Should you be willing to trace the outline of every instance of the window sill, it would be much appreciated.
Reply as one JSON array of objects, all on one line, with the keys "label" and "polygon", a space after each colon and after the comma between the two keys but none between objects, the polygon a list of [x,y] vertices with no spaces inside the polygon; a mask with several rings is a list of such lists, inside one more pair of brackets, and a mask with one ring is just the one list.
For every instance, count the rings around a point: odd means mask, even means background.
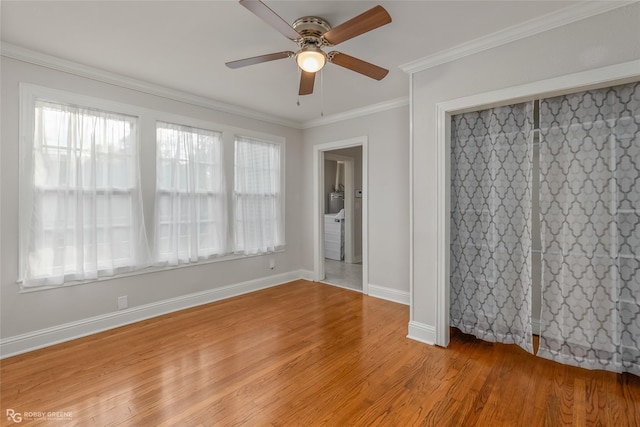
[{"label": "window sill", "polygon": [[48,290],[65,288],[93,283],[116,280],[129,277],[155,273],[185,268],[194,267],[222,262],[265,256],[278,253],[285,253],[286,244],[280,248],[272,252],[247,255],[232,254],[208,259],[196,262],[182,264],[171,266],[150,266],[136,271],[124,273],[106,277],[100,277],[96,279],[68,282],[61,285],[49,286],[27,287],[22,287],[22,280],[17,281],[20,287],[19,294],[28,293]]}]

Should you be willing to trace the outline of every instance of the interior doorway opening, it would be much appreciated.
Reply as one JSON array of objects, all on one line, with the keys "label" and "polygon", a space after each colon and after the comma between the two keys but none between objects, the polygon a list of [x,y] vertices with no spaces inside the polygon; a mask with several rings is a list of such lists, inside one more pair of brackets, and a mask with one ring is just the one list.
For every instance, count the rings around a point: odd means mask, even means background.
[{"label": "interior doorway opening", "polygon": [[314,208],[315,226],[315,247],[314,280],[362,292],[367,293],[366,221],[367,217],[366,206],[366,137],[319,145],[314,148],[316,201]]}]

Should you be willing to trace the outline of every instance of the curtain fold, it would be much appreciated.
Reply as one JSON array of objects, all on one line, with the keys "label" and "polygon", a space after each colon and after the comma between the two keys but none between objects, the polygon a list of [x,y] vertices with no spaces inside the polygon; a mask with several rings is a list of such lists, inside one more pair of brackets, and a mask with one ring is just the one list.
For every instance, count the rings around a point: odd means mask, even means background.
[{"label": "curtain fold", "polygon": [[279,144],[237,136],[235,142],[234,195],[234,252],[248,255],[275,251],[284,245],[281,178],[281,148]]},{"label": "curtain fold", "polygon": [[22,261],[22,285],[26,287],[59,285],[70,281],[89,280],[149,266],[150,260],[143,219],[138,159],[137,118],[120,114],[37,100],[35,104],[34,138],[29,167],[24,168],[31,176],[22,178],[33,184],[24,186],[30,218],[30,225],[26,233],[26,255]]},{"label": "curtain fold", "polygon": [[194,262],[227,252],[227,206],[221,133],[192,127],[163,122],[158,122],[156,126],[156,185],[155,240],[154,251],[156,262],[171,265]]},{"label": "curtain fold", "polygon": [[451,159],[451,229],[450,254],[451,270],[450,325],[488,341],[517,344],[532,353],[531,308],[531,232],[533,112],[533,102],[495,108],[488,110],[452,116]]},{"label": "curtain fold", "polygon": [[539,356],[563,363],[588,368],[640,374],[640,82],[616,87],[588,91],[542,100],[540,104],[540,202],[542,257],[542,303],[540,345]]}]

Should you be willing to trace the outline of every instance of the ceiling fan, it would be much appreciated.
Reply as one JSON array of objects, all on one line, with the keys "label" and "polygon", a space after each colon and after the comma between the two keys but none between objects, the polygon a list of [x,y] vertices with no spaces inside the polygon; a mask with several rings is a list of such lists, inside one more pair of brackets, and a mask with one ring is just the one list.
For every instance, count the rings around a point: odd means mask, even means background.
[{"label": "ceiling fan", "polygon": [[387,11],[380,5],[376,6],[336,27],[332,28],[327,21],[318,17],[310,16],[299,18],[291,26],[260,0],[240,0],[240,4],[278,31],[286,37],[298,44],[299,50],[295,52],[291,51],[285,51],[247,58],[225,63],[228,67],[233,69],[275,60],[294,57],[301,70],[301,76],[299,90],[299,95],[307,95],[313,93],[316,72],[320,70],[328,62],[338,65],[377,80],[381,80],[388,74],[388,70],[370,63],[337,51],[326,53],[321,48],[327,46],[333,46],[387,24],[391,22],[391,18]]}]

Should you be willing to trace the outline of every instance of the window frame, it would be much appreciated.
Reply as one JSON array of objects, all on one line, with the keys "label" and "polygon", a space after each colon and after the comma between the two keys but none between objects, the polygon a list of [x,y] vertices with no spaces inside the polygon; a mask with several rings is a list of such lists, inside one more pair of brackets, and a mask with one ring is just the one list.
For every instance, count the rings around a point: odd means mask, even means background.
[{"label": "window frame", "polygon": [[[247,254],[234,253],[233,247],[234,235],[233,225],[234,147],[235,136],[239,135],[280,145],[280,177],[283,241],[275,253],[285,252],[286,245],[286,137],[218,123],[197,117],[198,113],[189,116],[133,105],[89,95],[80,94],[30,83],[20,82],[19,87],[19,172],[18,187],[20,194],[18,204],[18,257],[19,267],[16,282],[20,286],[19,293],[26,293],[111,280],[126,277],[180,268],[187,268],[200,265],[265,255],[265,253]],[[94,279],[67,281],[60,285],[48,285],[29,287],[22,286],[24,259],[27,247],[25,232],[28,222],[23,220],[26,212],[30,214],[32,206],[30,194],[33,187],[33,182],[23,177],[32,177],[33,169],[30,158],[33,152],[33,133],[35,122],[35,99],[57,103],[108,111],[138,117],[137,128],[136,145],[144,225],[149,251],[151,255],[151,266],[140,270],[121,272],[108,276],[100,276]],[[154,264],[155,224],[156,170],[156,125],[158,121],[173,123],[199,128],[213,130],[222,134],[222,145],[225,174],[228,225],[227,232],[229,244],[225,254],[193,262],[167,266]]]},{"label": "window frame", "polygon": [[[20,84],[20,101],[19,154],[20,170],[18,182],[19,194],[18,210],[19,216],[18,232],[19,246],[18,259],[19,263],[18,274],[18,282],[22,283],[25,273],[26,262],[31,213],[33,208],[34,194],[38,189],[35,184],[33,176],[34,160],[33,162],[35,122],[35,111],[37,102],[49,102],[55,104],[94,110],[128,116],[135,118],[136,134],[133,140],[134,146],[132,150],[137,156],[138,161],[135,167],[140,175],[141,137],[141,110],[128,105],[54,89],[28,84]],[[27,289],[57,288],[68,283],[85,283],[129,273],[125,272],[107,276],[99,276],[95,279],[65,280],[62,285],[46,285],[30,287]],[[137,190],[142,194],[141,182],[139,189],[135,187],[123,189],[114,189],[115,192],[134,196]],[[124,269],[140,267],[129,262],[129,266],[118,267]],[[135,224],[131,224],[132,233],[136,233]],[[84,190],[76,189],[78,193]]]},{"label": "window frame", "polygon": [[[286,145],[284,139],[265,139],[263,135],[240,131],[233,134],[233,142],[232,153],[234,157],[231,171],[232,177],[229,195],[231,199],[230,202],[230,219],[229,223],[231,230],[231,235],[230,235],[233,254],[242,254],[245,256],[255,256],[282,251],[286,246],[286,206],[285,202],[286,192],[285,184],[286,158]],[[281,224],[282,231],[281,240],[275,247],[274,251],[260,252],[253,254],[246,254],[246,248],[238,249],[236,246],[236,218],[235,214],[236,204],[235,177],[235,145],[238,138],[242,138],[254,140],[258,142],[272,144],[279,147],[280,187],[279,202],[280,206]]]},{"label": "window frame", "polygon": [[[214,129],[206,123],[207,127],[182,123],[186,120],[179,120],[171,121],[156,119],[155,122],[155,174],[155,191],[154,195],[155,201],[153,209],[154,221],[152,221],[153,233],[153,238],[150,244],[154,264],[175,266],[186,263],[193,264],[216,257],[225,256],[229,251],[228,245],[229,225],[226,218],[222,219],[226,222],[226,233],[224,237],[225,241],[223,244],[222,252],[209,253],[204,255],[196,254],[197,261],[181,261],[179,258],[177,264],[168,264],[169,261],[160,257],[157,232],[158,228],[161,224],[157,210],[158,206],[158,196],[163,193],[170,196],[172,190],[158,189],[158,143],[157,132],[161,124],[167,124],[171,125],[191,128],[219,134],[219,146],[223,180],[222,192],[218,192],[207,190],[201,190],[195,189],[192,193],[188,190],[176,190],[180,195],[193,196],[211,196],[217,199],[222,198],[222,208],[227,215],[228,209],[229,197],[227,191],[226,177],[227,169],[225,158],[224,135],[222,131]],[[199,228],[200,224],[218,222],[218,220],[209,220],[207,221],[200,221],[195,226]],[[189,222],[180,220],[179,223],[192,224]],[[193,255],[188,256],[191,259]]]}]

